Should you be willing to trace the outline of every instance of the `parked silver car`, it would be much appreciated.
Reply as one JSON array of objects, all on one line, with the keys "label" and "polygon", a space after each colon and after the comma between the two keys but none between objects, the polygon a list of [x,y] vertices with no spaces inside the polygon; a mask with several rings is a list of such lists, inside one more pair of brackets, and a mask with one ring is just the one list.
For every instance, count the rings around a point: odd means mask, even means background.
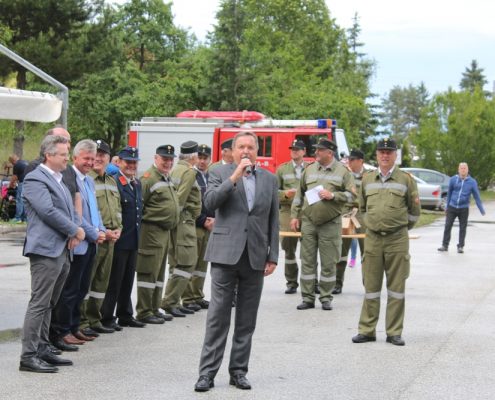
[{"label": "parked silver car", "polygon": [[449,183],[450,179],[448,175],[442,173],[434,170],[421,168],[401,168],[401,169],[410,173],[430,184],[437,185],[441,185],[441,192],[442,202],[439,208],[442,210],[445,210]]},{"label": "parked silver car", "polygon": [[420,200],[422,208],[441,208],[442,203],[441,190],[441,185],[432,185],[417,177],[412,175],[417,183],[419,195]]}]

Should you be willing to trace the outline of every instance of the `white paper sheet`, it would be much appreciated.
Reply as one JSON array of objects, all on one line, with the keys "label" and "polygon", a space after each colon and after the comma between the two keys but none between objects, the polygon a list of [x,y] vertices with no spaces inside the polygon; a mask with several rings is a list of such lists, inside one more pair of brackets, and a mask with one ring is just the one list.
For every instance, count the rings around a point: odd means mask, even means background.
[{"label": "white paper sheet", "polygon": [[308,204],[311,205],[319,201],[321,201],[321,199],[319,196],[319,192],[324,189],[322,185],[318,185],[313,188],[307,191],[306,191],[305,195],[308,201]]}]

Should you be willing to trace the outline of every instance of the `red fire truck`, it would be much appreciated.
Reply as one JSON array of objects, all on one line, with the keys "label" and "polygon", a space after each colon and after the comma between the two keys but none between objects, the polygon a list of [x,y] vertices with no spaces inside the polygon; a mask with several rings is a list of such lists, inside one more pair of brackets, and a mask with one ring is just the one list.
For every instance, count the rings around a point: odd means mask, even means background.
[{"label": "red fire truck", "polygon": [[301,140],[306,144],[307,150],[306,158],[311,161],[315,152],[313,146],[322,137],[327,137],[335,141],[338,146],[338,153],[348,153],[348,148],[343,130],[338,128],[335,120],[328,119],[310,120],[275,120],[267,118],[262,114],[254,111],[227,112],[193,111],[185,111],[174,117],[146,117],[129,123],[128,138],[129,145],[139,148],[141,161],[139,165],[140,174],[153,163],[156,147],[165,144],[174,145],[177,154],[180,148],[180,144],[188,140],[193,140],[201,144],[206,144],[212,147],[212,162],[217,161],[221,155],[221,143],[227,139],[234,137],[240,130],[249,130],[255,132],[258,137],[259,147],[257,162],[258,166],[274,172],[280,164],[290,159],[290,152],[289,147],[295,139]]}]

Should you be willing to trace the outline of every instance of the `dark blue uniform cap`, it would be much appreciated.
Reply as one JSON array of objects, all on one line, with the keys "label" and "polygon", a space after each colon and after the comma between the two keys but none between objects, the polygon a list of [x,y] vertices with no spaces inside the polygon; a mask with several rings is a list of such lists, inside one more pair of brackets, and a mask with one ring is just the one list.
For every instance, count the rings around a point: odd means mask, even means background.
[{"label": "dark blue uniform cap", "polygon": [[198,143],[194,141],[187,141],[183,143],[182,142],[180,149],[181,154],[188,154],[197,153],[198,151]]},{"label": "dark blue uniform cap", "polygon": [[172,157],[170,158],[176,157],[174,147],[171,145],[163,145],[156,148],[156,154],[161,156],[164,157]]},{"label": "dark blue uniform cap", "polygon": [[139,161],[139,152],[137,148],[136,147],[126,146],[117,154],[120,159],[132,161]]},{"label": "dark blue uniform cap", "polygon": [[100,139],[99,139],[95,141],[97,145],[97,151],[100,151],[106,153],[110,155],[111,153],[110,146],[104,141]]},{"label": "dark blue uniform cap", "polygon": [[297,139],[292,142],[291,146],[289,146],[289,149],[300,150],[305,150],[306,147],[304,142],[301,140],[297,140]]},{"label": "dark blue uniform cap", "polygon": [[207,156],[211,156],[211,149],[208,145],[204,144],[200,144],[198,147],[198,154],[207,155]]},{"label": "dark blue uniform cap", "polygon": [[364,159],[364,153],[359,149],[351,149],[349,156],[349,159]]}]

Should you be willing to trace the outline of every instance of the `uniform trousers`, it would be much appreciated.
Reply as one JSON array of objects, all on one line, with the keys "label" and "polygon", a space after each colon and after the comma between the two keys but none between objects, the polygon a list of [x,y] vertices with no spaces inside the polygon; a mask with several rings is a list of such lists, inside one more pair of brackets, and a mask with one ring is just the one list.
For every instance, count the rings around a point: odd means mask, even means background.
[{"label": "uniform trousers", "polygon": [[208,265],[208,261],[204,261],[204,257],[209,236],[209,231],[200,227],[196,227],[198,257],[196,265],[191,278],[182,296],[183,303],[186,304],[195,303],[204,299],[205,296],[203,291]]},{"label": "uniform trousers", "polygon": [[302,297],[303,301],[309,303],[315,303],[315,287],[314,283],[317,276],[317,253],[320,252],[321,271],[319,283],[320,293],[319,298],[320,302],[331,301],[334,297],[330,294],[335,285],[336,277],[336,265],[340,258],[341,246],[342,239],[341,235],[342,225],[340,216],[320,225],[316,225],[304,216],[302,220],[301,233],[302,231],[301,246],[301,270],[300,281]]},{"label": "uniform trousers", "polygon": [[158,313],[160,307],[163,290],[166,264],[166,259],[169,243],[170,234],[169,230],[164,229],[157,225],[143,221],[142,223],[141,230],[136,269],[137,273],[137,306],[136,304],[137,319],[142,319]]},{"label": "uniform trousers", "polygon": [[102,318],[101,320],[103,324],[107,325],[115,320],[115,316],[120,319],[127,321],[133,317],[133,309],[131,297],[135,274],[137,254],[137,250],[131,250],[114,248],[114,254],[109,283],[101,309]]},{"label": "uniform trousers", "polygon": [[81,307],[81,320],[80,327],[83,328],[90,326],[97,326],[101,325],[101,308],[108,286],[112,265],[114,249],[114,243],[110,241],[106,241],[98,245],[95,262],[92,270],[91,279],[91,286],[84,302]]},{"label": "uniform trousers", "polygon": [[[297,244],[299,239],[294,237],[283,237],[281,240],[281,246],[285,253],[285,270],[286,286],[296,288],[298,287],[298,276],[299,270],[296,255]],[[280,228],[281,231],[290,231],[290,207],[286,206],[282,206],[279,214]]]},{"label": "uniform trousers", "polygon": [[359,333],[368,336],[375,336],[380,309],[380,298],[383,278],[385,274],[387,289],[386,330],[387,336],[402,335],[405,307],[405,283],[409,275],[410,267],[409,242],[407,226],[394,233],[381,235],[367,229],[365,241],[365,249],[362,269],[365,292],[359,324]]}]

